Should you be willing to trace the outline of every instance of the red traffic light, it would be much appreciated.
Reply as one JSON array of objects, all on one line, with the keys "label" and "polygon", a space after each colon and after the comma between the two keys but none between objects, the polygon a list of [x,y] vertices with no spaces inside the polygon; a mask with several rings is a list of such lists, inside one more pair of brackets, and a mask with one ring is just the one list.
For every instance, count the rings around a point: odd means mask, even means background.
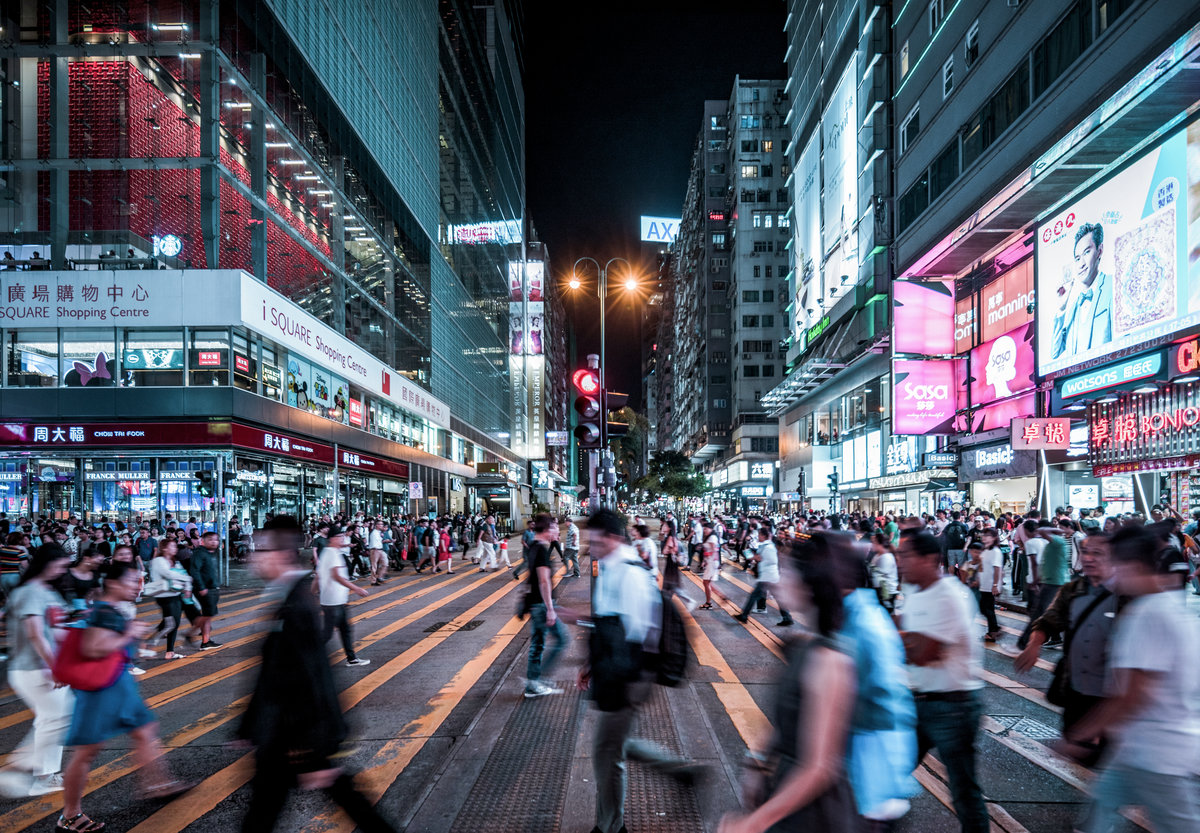
[{"label": "red traffic light", "polygon": [[587,395],[594,395],[598,393],[600,389],[600,383],[598,371],[592,369],[584,368],[576,371],[573,375],[572,380],[574,385],[580,393]]}]

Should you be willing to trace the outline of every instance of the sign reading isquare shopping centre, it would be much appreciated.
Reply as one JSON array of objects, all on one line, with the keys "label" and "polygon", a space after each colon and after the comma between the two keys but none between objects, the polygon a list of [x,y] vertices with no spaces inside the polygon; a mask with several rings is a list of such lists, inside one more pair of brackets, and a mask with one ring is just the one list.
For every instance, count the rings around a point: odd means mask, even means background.
[{"label": "sign reading isquare shopping centre", "polygon": [[16,271],[0,273],[0,328],[150,327],[215,327],[244,326],[276,342],[293,356],[339,374],[353,384],[445,428],[451,427],[449,407],[354,343],[250,275],[237,270],[129,271]]}]

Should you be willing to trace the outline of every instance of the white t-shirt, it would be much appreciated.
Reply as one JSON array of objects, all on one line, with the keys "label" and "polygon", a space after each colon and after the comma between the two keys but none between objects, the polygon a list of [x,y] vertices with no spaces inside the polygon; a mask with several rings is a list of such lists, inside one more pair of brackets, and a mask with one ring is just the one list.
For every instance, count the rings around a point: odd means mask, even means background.
[{"label": "white t-shirt", "polygon": [[347,604],[349,600],[349,589],[335,580],[339,574],[344,578],[349,578],[344,559],[340,548],[330,547],[324,547],[321,552],[318,564],[318,576],[320,604],[324,606],[338,606]]},{"label": "white t-shirt", "polygon": [[651,538],[635,538],[633,543],[636,551],[650,569],[652,575],[658,575],[659,571],[658,564],[658,558],[659,554],[657,545]]},{"label": "white t-shirt", "polygon": [[940,661],[923,667],[910,665],[908,669],[912,687],[919,692],[975,690],[983,687],[979,676],[982,660],[982,644],[973,631],[973,624],[978,608],[968,588],[956,579],[944,576],[924,591],[910,585],[902,613],[902,629],[923,635],[945,644],[945,653]]},{"label": "white t-shirt", "polygon": [[1047,545],[1047,541],[1039,536],[1027,538],[1024,544],[1024,550],[1027,556],[1028,563],[1026,580],[1030,583],[1034,582],[1033,565],[1033,559],[1036,558],[1038,564],[1040,577],[1042,554]]},{"label": "white t-shirt", "polygon": [[996,584],[996,575],[995,570],[998,566],[1000,572],[1000,579],[999,583],[1001,590],[1003,586],[1004,566],[1004,555],[998,547],[983,551],[980,586],[981,592],[991,592]]},{"label": "white t-shirt", "polygon": [[768,583],[779,583],[780,577],[777,547],[769,538],[768,540],[757,545],[757,553],[761,559],[758,563],[758,581]]},{"label": "white t-shirt", "polygon": [[703,528],[701,524],[695,521],[692,526],[692,544],[700,544],[703,540]]},{"label": "white t-shirt", "polygon": [[368,549],[375,550],[383,550],[383,539],[382,530],[374,529],[370,531],[368,538]]},{"label": "white t-shirt", "polygon": [[1133,768],[1167,775],[1188,776],[1200,773],[1200,666],[1194,660],[1194,653],[1200,642],[1200,621],[1186,609],[1186,598],[1181,591],[1157,593],[1135,599],[1125,608],[1117,622],[1113,636],[1110,669],[1135,669],[1158,673],[1160,678],[1149,687],[1147,704],[1133,718],[1114,730],[1114,745],[1110,765]]}]

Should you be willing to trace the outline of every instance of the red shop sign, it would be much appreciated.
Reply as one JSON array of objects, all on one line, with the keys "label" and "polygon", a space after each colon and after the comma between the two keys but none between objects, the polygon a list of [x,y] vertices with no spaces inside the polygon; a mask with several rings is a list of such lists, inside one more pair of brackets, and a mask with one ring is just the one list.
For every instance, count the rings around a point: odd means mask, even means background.
[{"label": "red shop sign", "polygon": [[363,426],[364,420],[363,403],[359,400],[350,398],[348,407],[349,421],[351,425],[360,427]]},{"label": "red shop sign", "polygon": [[1091,426],[1091,444],[1094,449],[1108,443],[1128,443],[1143,439],[1152,439],[1163,433],[1185,431],[1200,424],[1200,408],[1192,406],[1169,410],[1160,410],[1147,414],[1121,413],[1111,417],[1100,417],[1093,420]]},{"label": "red shop sign", "polygon": [[1120,474],[1187,469],[1191,469],[1200,465],[1200,455],[1185,455],[1175,457],[1126,462],[1094,466],[1093,475],[1097,477],[1104,477]]},{"label": "red shop sign", "polygon": [[1186,342],[1170,347],[1168,371],[1172,378],[1185,375],[1195,375],[1200,374],[1200,339],[1192,339]]},{"label": "red shop sign", "polygon": [[235,354],[234,361],[235,359],[235,369],[242,374],[250,374],[250,360],[246,357]]},{"label": "red shop sign", "polygon": [[409,476],[409,467],[407,463],[376,457],[345,449],[340,449],[338,458],[339,464],[343,466],[369,472],[380,475],[392,476],[406,480]]},{"label": "red shop sign", "polygon": [[56,449],[73,447],[88,448],[101,447],[156,446],[170,447],[226,445],[230,443],[231,427],[230,422],[150,423],[129,422],[117,423],[61,423],[34,422],[30,423],[0,423],[0,446],[13,446]]},{"label": "red shop sign", "polygon": [[334,463],[334,451],[332,446],[276,431],[266,431],[237,423],[233,424],[232,444],[250,450],[263,451],[299,459],[330,464]]}]

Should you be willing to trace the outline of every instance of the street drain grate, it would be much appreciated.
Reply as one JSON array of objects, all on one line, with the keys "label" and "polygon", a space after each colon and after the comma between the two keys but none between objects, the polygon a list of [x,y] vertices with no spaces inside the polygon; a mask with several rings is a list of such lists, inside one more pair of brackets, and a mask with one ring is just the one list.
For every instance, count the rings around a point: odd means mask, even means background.
[{"label": "street drain grate", "polygon": [[[694,790],[651,768],[636,761],[628,761],[629,775],[627,780],[626,819],[628,828],[643,833],[671,833],[684,830],[702,830],[703,826]],[[634,737],[657,743],[674,755],[681,756],[683,752],[669,704],[667,689],[654,685],[650,698],[642,705],[633,733]]]},{"label": "street drain grate", "polygon": [[1012,731],[1034,740],[1052,740],[1060,737],[1060,730],[1022,715],[988,715],[988,717],[1000,724],[1008,731]]},{"label": "street drain grate", "polygon": [[[451,629],[451,632],[466,631],[470,631],[476,629],[482,624],[484,620],[471,620],[471,621]],[[435,622],[423,631],[427,633],[432,633],[447,627],[451,622],[441,621],[443,622]]]},{"label": "street drain grate", "polygon": [[556,696],[521,700],[494,745],[459,814],[452,825],[450,833],[559,833],[574,749],[581,703],[573,679],[555,681],[563,693]]}]

